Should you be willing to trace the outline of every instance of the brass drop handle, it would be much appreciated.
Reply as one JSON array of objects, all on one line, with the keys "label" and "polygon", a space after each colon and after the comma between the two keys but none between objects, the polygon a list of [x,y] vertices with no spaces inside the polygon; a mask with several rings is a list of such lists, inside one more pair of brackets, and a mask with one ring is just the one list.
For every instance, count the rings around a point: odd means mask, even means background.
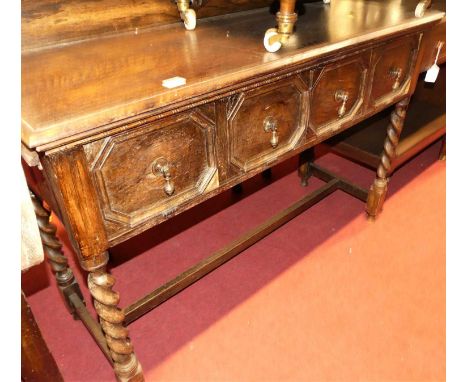
[{"label": "brass drop handle", "polygon": [[154,163],[152,169],[153,174],[157,176],[162,175],[165,181],[164,190],[165,193],[169,196],[170,196],[174,193],[175,189],[174,185],[171,179],[171,175],[168,161],[164,158],[158,158]]},{"label": "brass drop handle", "polygon": [[269,116],[264,119],[264,123],[263,124],[265,133],[266,132],[271,132],[272,136],[270,140],[270,143],[273,148],[277,147],[279,142],[279,138],[276,118]]},{"label": "brass drop handle", "polygon": [[346,105],[349,98],[349,93],[343,90],[339,90],[335,92],[335,101],[337,102],[341,102],[341,106],[338,110],[338,117],[341,118],[346,114]]},{"label": "brass drop handle", "polygon": [[390,67],[389,73],[390,77],[394,79],[394,83],[392,87],[392,90],[397,90],[400,86],[400,82],[402,74],[402,69],[397,67],[392,67],[391,69]]}]

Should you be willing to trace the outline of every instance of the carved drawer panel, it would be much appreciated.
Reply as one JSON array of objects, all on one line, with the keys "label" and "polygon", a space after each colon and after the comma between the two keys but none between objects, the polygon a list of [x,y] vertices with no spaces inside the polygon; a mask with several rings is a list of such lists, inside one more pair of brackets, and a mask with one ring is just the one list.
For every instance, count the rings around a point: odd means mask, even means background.
[{"label": "carved drawer panel", "polygon": [[389,102],[394,98],[408,93],[412,74],[417,56],[419,44],[420,34],[416,34],[393,41],[379,47],[374,50],[372,66],[372,82],[370,96],[370,107],[376,107]]},{"label": "carved drawer panel", "polygon": [[[440,64],[446,61],[446,24],[445,20],[438,24],[432,29],[424,36],[424,53],[421,67],[421,71],[425,71],[429,69],[435,62],[436,58],[438,58],[436,63]],[[439,51],[440,46],[440,53]]]},{"label": "carved drawer panel", "polygon": [[354,118],[357,114],[361,114],[364,97],[370,54],[366,53],[353,56],[335,63],[330,63],[323,67],[319,67],[312,72],[312,83],[310,115],[309,125],[317,133],[322,133],[331,130],[339,129],[342,124]]},{"label": "carved drawer panel", "polygon": [[115,135],[87,145],[85,149],[102,208],[104,219],[112,231],[128,229],[155,217],[167,217],[179,206],[189,201],[194,197],[218,185],[217,169],[213,143],[214,137],[214,122],[198,110],[153,122],[131,131]]},{"label": "carved drawer panel", "polygon": [[228,108],[228,159],[231,165],[243,171],[248,171],[261,165],[273,162],[280,156],[295,147],[303,136],[306,129],[308,109],[307,100],[307,86],[298,75],[285,80],[279,81],[273,84],[250,90],[230,98]]}]

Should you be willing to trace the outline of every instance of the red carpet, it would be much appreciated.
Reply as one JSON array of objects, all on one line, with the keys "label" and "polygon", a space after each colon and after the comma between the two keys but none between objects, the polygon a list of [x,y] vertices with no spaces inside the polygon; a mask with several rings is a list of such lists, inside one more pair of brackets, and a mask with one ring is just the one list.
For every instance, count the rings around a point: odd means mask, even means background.
[{"label": "red carpet", "polygon": [[[390,192],[383,215],[373,224],[365,219],[363,203],[339,191],[318,204],[203,279],[131,325],[130,334],[148,381],[265,381],[386,380],[445,381],[445,162],[437,161],[439,143],[423,152],[395,173],[390,184]],[[272,182],[266,182],[259,176],[247,182],[241,197],[228,192],[112,250],[112,272],[117,277],[116,290],[121,292],[121,306],[125,306],[322,184],[319,180],[312,180],[307,188],[301,188],[296,173],[297,158],[273,169]],[[38,323],[66,381],[114,381],[112,369],[80,322],[74,321],[64,307],[47,265],[42,264],[23,276],[23,285]],[[374,172],[331,154],[318,158],[317,163],[342,174],[366,187],[370,185]],[[91,305],[82,274],[77,270],[66,240],[65,252],[71,259],[89,307]]]}]

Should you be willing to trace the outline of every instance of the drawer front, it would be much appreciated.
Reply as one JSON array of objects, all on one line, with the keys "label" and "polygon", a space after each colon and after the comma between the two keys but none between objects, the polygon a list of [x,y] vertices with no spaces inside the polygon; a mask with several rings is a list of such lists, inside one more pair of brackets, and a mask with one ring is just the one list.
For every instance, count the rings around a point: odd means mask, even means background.
[{"label": "drawer front", "polygon": [[228,103],[227,119],[228,133],[228,160],[231,165],[245,172],[262,165],[273,162],[281,155],[294,148],[302,138],[306,129],[308,107],[307,102],[307,86],[299,75],[282,81],[245,92],[231,98]]},{"label": "drawer front", "polygon": [[374,50],[372,66],[372,82],[370,96],[370,107],[376,107],[389,102],[395,98],[405,94],[409,91],[410,82],[416,61],[419,45],[420,35],[418,34],[402,38],[388,43]]},{"label": "drawer front", "polygon": [[212,119],[198,110],[153,122],[128,132],[115,135],[84,146],[100,201],[104,217],[112,236],[115,232],[136,226],[151,218],[168,216],[177,208],[197,196],[218,185],[216,161],[214,149],[214,123]]},{"label": "drawer front", "polygon": [[424,50],[421,68],[421,71],[425,71],[429,69],[435,62],[438,52],[440,45],[440,51],[437,62],[439,64],[446,62],[446,24],[445,20],[438,24],[424,36]]},{"label": "drawer front", "polygon": [[353,56],[335,63],[331,63],[321,68],[318,68],[312,72],[312,86],[310,106],[310,117],[309,126],[318,134],[341,128],[342,124],[352,119],[362,112],[362,110],[370,54],[366,53]]}]

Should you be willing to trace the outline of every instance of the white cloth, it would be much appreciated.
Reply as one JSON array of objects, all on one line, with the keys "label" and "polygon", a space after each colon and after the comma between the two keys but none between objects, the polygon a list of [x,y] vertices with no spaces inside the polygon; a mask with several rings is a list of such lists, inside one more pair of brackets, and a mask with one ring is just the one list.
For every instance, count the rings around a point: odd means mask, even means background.
[{"label": "white cloth", "polygon": [[21,248],[21,270],[24,271],[35,265],[41,263],[44,259],[43,249],[36,217],[24,174],[23,173],[21,187],[22,191],[21,204],[21,235],[22,239]]}]

